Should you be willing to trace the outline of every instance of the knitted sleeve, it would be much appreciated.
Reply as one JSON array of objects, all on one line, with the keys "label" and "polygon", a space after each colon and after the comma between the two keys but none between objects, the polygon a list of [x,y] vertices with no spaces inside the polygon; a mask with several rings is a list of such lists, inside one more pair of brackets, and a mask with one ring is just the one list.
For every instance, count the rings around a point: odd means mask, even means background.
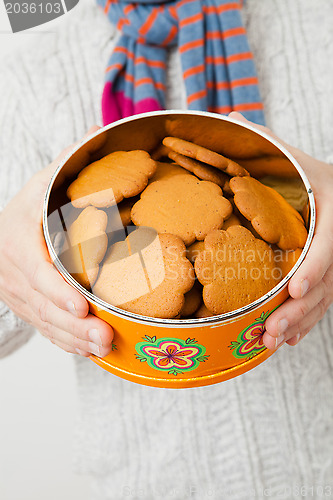
[{"label": "knitted sleeve", "polygon": [[[0,145],[1,157],[0,180],[0,210],[4,208],[13,196],[20,190],[33,174],[47,164],[47,160],[41,152],[31,127],[29,115],[33,108],[37,109],[33,90],[25,76],[24,65],[20,64],[19,57],[15,58],[7,64],[2,62],[0,70]],[[21,320],[0,300],[0,358],[11,353],[29,340],[35,329]]]}]

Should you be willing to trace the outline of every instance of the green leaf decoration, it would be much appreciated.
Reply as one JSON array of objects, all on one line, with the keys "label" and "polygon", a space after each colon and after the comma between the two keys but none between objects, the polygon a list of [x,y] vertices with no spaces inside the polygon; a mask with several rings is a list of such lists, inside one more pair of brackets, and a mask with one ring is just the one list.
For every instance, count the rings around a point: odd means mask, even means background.
[{"label": "green leaf decoration", "polygon": [[116,343],[115,345],[112,341],[111,348],[112,351],[117,350],[117,348]]},{"label": "green leaf decoration", "polygon": [[200,362],[204,362],[208,360],[207,359],[209,358],[209,355],[202,355],[198,357],[197,356],[197,360]]},{"label": "green leaf decoration", "polygon": [[146,335],[142,338],[145,340],[149,342],[154,343],[156,340],[156,336],[152,337],[151,337],[147,335]]},{"label": "green leaf decoration", "polygon": [[253,358],[259,354],[259,352],[253,352],[249,354],[246,358],[246,360],[249,360]]},{"label": "green leaf decoration", "polygon": [[168,373],[168,374],[176,376],[180,373],[184,373],[180,370],[178,370],[175,368],[171,370]]},{"label": "green leaf decoration", "polygon": [[236,348],[240,345],[240,342],[236,341],[232,341],[230,345],[228,347],[232,350]]},{"label": "green leaf decoration", "polygon": [[147,358],[141,355],[136,355],[136,360],[137,358],[140,362],[144,362],[147,361]]},{"label": "green leaf decoration", "polygon": [[198,342],[195,338],[187,338],[185,341],[186,344],[194,344]]}]

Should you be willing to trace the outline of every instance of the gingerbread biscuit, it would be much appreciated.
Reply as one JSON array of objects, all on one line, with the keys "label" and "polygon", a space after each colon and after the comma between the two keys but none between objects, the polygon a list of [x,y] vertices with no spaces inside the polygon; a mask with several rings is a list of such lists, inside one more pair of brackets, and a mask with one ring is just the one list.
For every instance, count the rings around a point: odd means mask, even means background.
[{"label": "gingerbread biscuit", "polygon": [[276,190],[293,208],[299,212],[301,212],[306,204],[308,199],[307,191],[301,178],[293,178],[273,176],[266,176],[260,179],[261,183]]},{"label": "gingerbread biscuit", "polygon": [[249,304],[263,296],[277,284],[280,278],[280,273],[276,273],[273,250],[264,241],[256,239],[247,229],[241,226],[232,226],[227,231],[219,230],[210,233],[205,239],[205,250],[195,259],[195,269],[198,279],[203,286],[203,299],[207,308],[215,314],[226,313],[240,308]]},{"label": "gingerbread biscuit", "polygon": [[91,206],[84,209],[68,229],[66,236],[66,240],[60,258],[63,264],[70,273],[80,284],[86,288],[91,288],[97,277],[99,270],[99,264],[102,260],[107,249],[108,239],[106,233],[107,221],[107,217],[106,213]]},{"label": "gingerbread biscuit", "polygon": [[254,237],[258,239],[262,239],[261,237],[253,227],[250,221],[243,216],[235,205],[233,207],[233,212],[239,220],[240,221],[240,225],[244,227],[250,231],[254,236]]},{"label": "gingerbread biscuit", "polygon": [[169,148],[168,148],[162,144],[161,143],[158,147],[151,152],[151,158],[156,161],[160,161],[163,158],[168,158]]},{"label": "gingerbread biscuit", "polygon": [[283,250],[293,250],[297,248],[303,248],[307,238],[307,232],[301,215],[278,193],[273,189],[264,185],[257,180],[250,177],[234,177],[230,182],[230,186],[235,194],[234,201],[239,210],[251,223],[253,227],[262,238],[269,243],[276,244]]},{"label": "gingerbread biscuit", "polygon": [[108,207],[120,202],[125,198],[132,197],[142,192],[148,183],[148,179],[156,172],[156,163],[151,158],[147,152],[139,150],[133,151],[119,151],[112,153],[89,165],[82,170],[75,181],[73,181],[67,190],[67,195],[75,207],[82,208],[91,205],[98,207]]},{"label": "gingerbread biscuit", "polygon": [[271,156],[266,155],[268,156],[264,156],[246,159],[239,159],[240,164],[249,172],[252,177],[259,178],[269,175],[286,177],[291,178],[299,178],[299,175],[296,169],[292,164],[289,159],[283,156]]},{"label": "gingerbread biscuit", "polygon": [[241,225],[241,223],[239,217],[233,213],[232,213],[230,217],[226,220],[225,220],[221,229],[223,230],[227,230],[229,227],[237,225]]},{"label": "gingerbread biscuit", "polygon": [[230,187],[230,177],[225,183],[223,187],[223,191],[224,195],[230,198],[231,197],[233,197],[233,193]]},{"label": "gingerbread biscuit", "polygon": [[170,150],[169,154],[169,158],[176,162],[180,166],[192,173],[202,180],[213,182],[223,188],[229,178],[225,173],[211,166],[175,152]]},{"label": "gingerbread biscuit", "polygon": [[156,171],[152,177],[150,178],[149,183],[150,184],[155,181],[164,179],[168,177],[172,177],[178,175],[190,175],[190,172],[175,163],[156,162],[157,166]]},{"label": "gingerbread biscuit", "polygon": [[249,175],[245,168],[244,168],[237,163],[215,152],[190,142],[174,137],[165,137],[163,140],[163,144],[168,147],[173,151],[180,154],[194,159],[217,168],[232,176],[245,176]]},{"label": "gingerbread biscuit", "polygon": [[204,303],[202,303],[195,313],[194,317],[199,319],[203,318],[210,317],[214,316],[214,313],[213,313],[206,307]]},{"label": "gingerbread biscuit", "polygon": [[132,224],[131,217],[131,210],[134,204],[139,200],[139,196],[125,199],[117,205],[110,207],[104,209],[108,217],[108,222],[106,232],[110,241],[112,240],[115,232],[123,230],[126,227]]},{"label": "gingerbread biscuit", "polygon": [[[195,241],[194,243],[187,247],[187,258],[193,263],[198,255],[204,250],[204,241]],[[231,214],[231,216],[226,220],[225,220],[221,229],[225,230],[234,225],[241,225],[241,223],[239,219],[235,214]]]},{"label": "gingerbread biscuit", "polygon": [[232,208],[230,202],[223,197],[221,188],[215,184],[207,181],[200,181],[192,175],[181,175],[174,177],[170,177],[150,184],[141,195],[141,199],[132,207],[131,216],[134,225],[152,227],[159,233],[170,233],[179,236],[187,246],[191,244],[196,240],[203,240],[210,231],[222,227],[224,220],[231,216]]},{"label": "gingerbread biscuit", "polygon": [[189,246],[188,245],[187,252],[187,258],[193,263],[198,255],[204,250],[204,241],[196,241]]},{"label": "gingerbread biscuit", "polygon": [[105,301],[128,311],[145,316],[165,318],[173,318],[179,314],[184,304],[184,294],[192,288],[194,281],[194,271],[192,265],[186,257],[186,249],[184,243],[176,236],[168,234],[157,235],[155,231],[148,228],[138,228],[129,235],[125,241],[119,242],[110,247],[105,258],[98,278],[93,288],[93,293]]},{"label": "gingerbread biscuit", "polygon": [[200,306],[202,301],[202,293],[201,288],[203,287],[199,287],[197,283],[195,283],[191,290],[185,294],[185,301],[183,306],[180,312],[180,317],[184,317],[184,318],[192,316]]}]

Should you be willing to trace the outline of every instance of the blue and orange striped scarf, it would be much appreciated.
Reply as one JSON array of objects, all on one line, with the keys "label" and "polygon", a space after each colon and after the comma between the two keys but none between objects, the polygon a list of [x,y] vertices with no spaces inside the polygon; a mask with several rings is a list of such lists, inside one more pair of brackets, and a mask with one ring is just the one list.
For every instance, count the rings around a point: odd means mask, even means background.
[{"label": "blue and orange striped scarf", "polygon": [[222,0],[173,0],[168,2],[140,1],[132,3],[121,0],[98,0],[99,4],[112,22],[122,34],[111,56],[106,72],[106,81],[102,99],[103,121],[107,124],[121,118],[142,112],[165,109],[167,48],[177,44],[180,53],[183,76],[186,90],[188,109],[205,110],[225,114],[235,110],[243,113],[248,119],[260,124],[264,123],[263,108],[259,92],[255,66],[241,17],[241,0],[234,1]]}]

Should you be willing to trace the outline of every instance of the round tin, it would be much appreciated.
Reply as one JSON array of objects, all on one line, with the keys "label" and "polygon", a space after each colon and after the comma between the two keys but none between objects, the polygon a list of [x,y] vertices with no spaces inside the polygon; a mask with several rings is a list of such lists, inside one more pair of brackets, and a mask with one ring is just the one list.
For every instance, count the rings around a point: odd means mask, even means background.
[{"label": "round tin", "polygon": [[[312,240],[315,226],[315,202],[311,187],[301,167],[288,151],[272,137],[250,125],[222,115],[196,111],[159,111],[132,116],[106,126],[76,146],[57,168],[51,180],[45,196],[43,215],[43,229],[48,250],[55,266],[66,281],[76,289],[87,299],[92,313],[112,325],[114,332],[112,352],[103,358],[91,355],[90,359],[109,372],[131,381],[152,386],[168,388],[183,388],[209,385],[229,379],[248,371],[265,360],[275,352],[266,348],[262,342],[267,317],[289,297],[287,286],[290,279],[304,259]],[[63,224],[61,209],[68,201],[65,191],[81,169],[90,163],[114,151],[121,150],[143,149],[151,153],[165,136],[176,136],[214,150],[241,163],[244,158],[281,158],[284,164],[284,175],[300,176],[308,192],[307,215],[308,238],[299,260],[283,280],[267,294],[256,301],[240,309],[217,316],[200,319],[165,319],[145,317],[128,312],[104,302],[81,286],[64,267],[57,254],[57,238]]]}]

